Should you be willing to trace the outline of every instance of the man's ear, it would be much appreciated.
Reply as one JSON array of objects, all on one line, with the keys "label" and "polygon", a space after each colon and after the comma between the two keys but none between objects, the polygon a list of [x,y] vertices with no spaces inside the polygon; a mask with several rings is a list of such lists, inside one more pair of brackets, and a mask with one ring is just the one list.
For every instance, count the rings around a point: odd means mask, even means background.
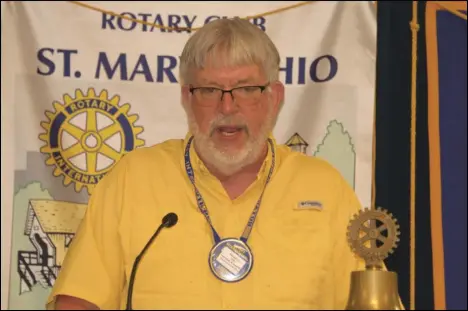
[{"label": "man's ear", "polygon": [[190,91],[190,87],[186,85],[182,85],[184,86],[181,86],[181,101],[183,105],[185,105],[189,102],[191,94]]},{"label": "man's ear", "polygon": [[270,86],[271,88],[271,92],[273,108],[276,115],[279,111],[281,108],[284,101],[285,92],[285,88],[283,83],[280,81],[276,81]]}]

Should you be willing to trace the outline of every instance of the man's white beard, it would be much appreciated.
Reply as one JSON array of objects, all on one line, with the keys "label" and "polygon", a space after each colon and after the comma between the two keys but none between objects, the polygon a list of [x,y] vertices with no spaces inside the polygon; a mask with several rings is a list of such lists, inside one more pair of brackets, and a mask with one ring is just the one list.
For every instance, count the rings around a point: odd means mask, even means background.
[{"label": "man's white beard", "polygon": [[269,109],[265,120],[259,132],[256,136],[252,135],[251,131],[245,126],[244,131],[248,138],[244,146],[241,150],[224,150],[216,146],[210,136],[213,130],[220,125],[240,125],[237,121],[241,121],[242,125],[246,125],[238,117],[232,116],[226,116],[220,115],[211,122],[209,132],[205,134],[200,131],[191,111],[190,107],[186,107],[187,114],[190,132],[194,135],[194,141],[198,155],[201,158],[223,175],[230,176],[236,173],[246,166],[251,164],[258,160],[262,152],[268,137],[272,130],[274,125],[274,119],[272,115],[273,109]]}]

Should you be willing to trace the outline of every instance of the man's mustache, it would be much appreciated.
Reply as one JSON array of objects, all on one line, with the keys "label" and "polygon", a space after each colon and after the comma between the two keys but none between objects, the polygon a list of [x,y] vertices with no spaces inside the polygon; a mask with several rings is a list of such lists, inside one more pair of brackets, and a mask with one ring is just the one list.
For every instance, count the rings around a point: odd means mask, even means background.
[{"label": "man's mustache", "polygon": [[249,134],[249,130],[248,126],[246,122],[243,118],[230,116],[227,117],[223,116],[219,116],[211,122],[210,129],[210,136],[212,136],[216,130],[220,127],[226,126],[230,126],[239,128],[242,130],[246,131],[247,134]]}]

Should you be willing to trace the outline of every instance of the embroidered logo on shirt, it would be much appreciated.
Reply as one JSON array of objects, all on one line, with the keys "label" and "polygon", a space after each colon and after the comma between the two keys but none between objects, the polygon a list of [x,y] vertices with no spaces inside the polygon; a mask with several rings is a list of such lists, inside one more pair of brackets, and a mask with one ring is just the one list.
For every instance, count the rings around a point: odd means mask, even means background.
[{"label": "embroidered logo on shirt", "polygon": [[320,212],[323,208],[322,203],[318,201],[314,201],[309,200],[305,201],[302,201],[298,202],[297,208],[300,209],[311,209],[320,210]]}]

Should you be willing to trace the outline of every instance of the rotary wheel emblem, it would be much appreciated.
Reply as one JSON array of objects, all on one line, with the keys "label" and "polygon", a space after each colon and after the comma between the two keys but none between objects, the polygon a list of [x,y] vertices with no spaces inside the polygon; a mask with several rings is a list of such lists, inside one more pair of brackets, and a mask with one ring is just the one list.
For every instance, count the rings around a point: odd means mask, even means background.
[{"label": "rotary wheel emblem", "polygon": [[382,209],[379,208],[374,210],[368,209],[362,210],[350,221],[347,234],[348,238],[348,242],[353,251],[359,256],[365,260],[367,266],[379,266],[381,262],[391,254],[397,246],[400,234],[397,222],[393,215]]},{"label": "rotary wheel emblem", "polygon": [[135,122],[139,119],[137,115],[129,115],[130,104],[119,105],[120,97],[116,95],[109,99],[107,91],[103,90],[100,94],[96,94],[94,89],[90,88],[85,95],[81,90],[76,90],[74,99],[66,93],[63,97],[63,104],[59,102],[53,102],[54,112],[46,111],[48,122],[41,122],[41,126],[47,132],[43,133],[38,137],[47,144],[41,148],[41,152],[49,156],[46,162],[47,165],[54,166],[54,176],[64,176],[63,183],[67,186],[73,182],[75,186],[75,191],[79,192],[85,187],[90,195],[94,187],[114,166],[125,154],[136,148],[144,145],[144,141],[137,136],[143,131],[142,127],[135,126]]}]

